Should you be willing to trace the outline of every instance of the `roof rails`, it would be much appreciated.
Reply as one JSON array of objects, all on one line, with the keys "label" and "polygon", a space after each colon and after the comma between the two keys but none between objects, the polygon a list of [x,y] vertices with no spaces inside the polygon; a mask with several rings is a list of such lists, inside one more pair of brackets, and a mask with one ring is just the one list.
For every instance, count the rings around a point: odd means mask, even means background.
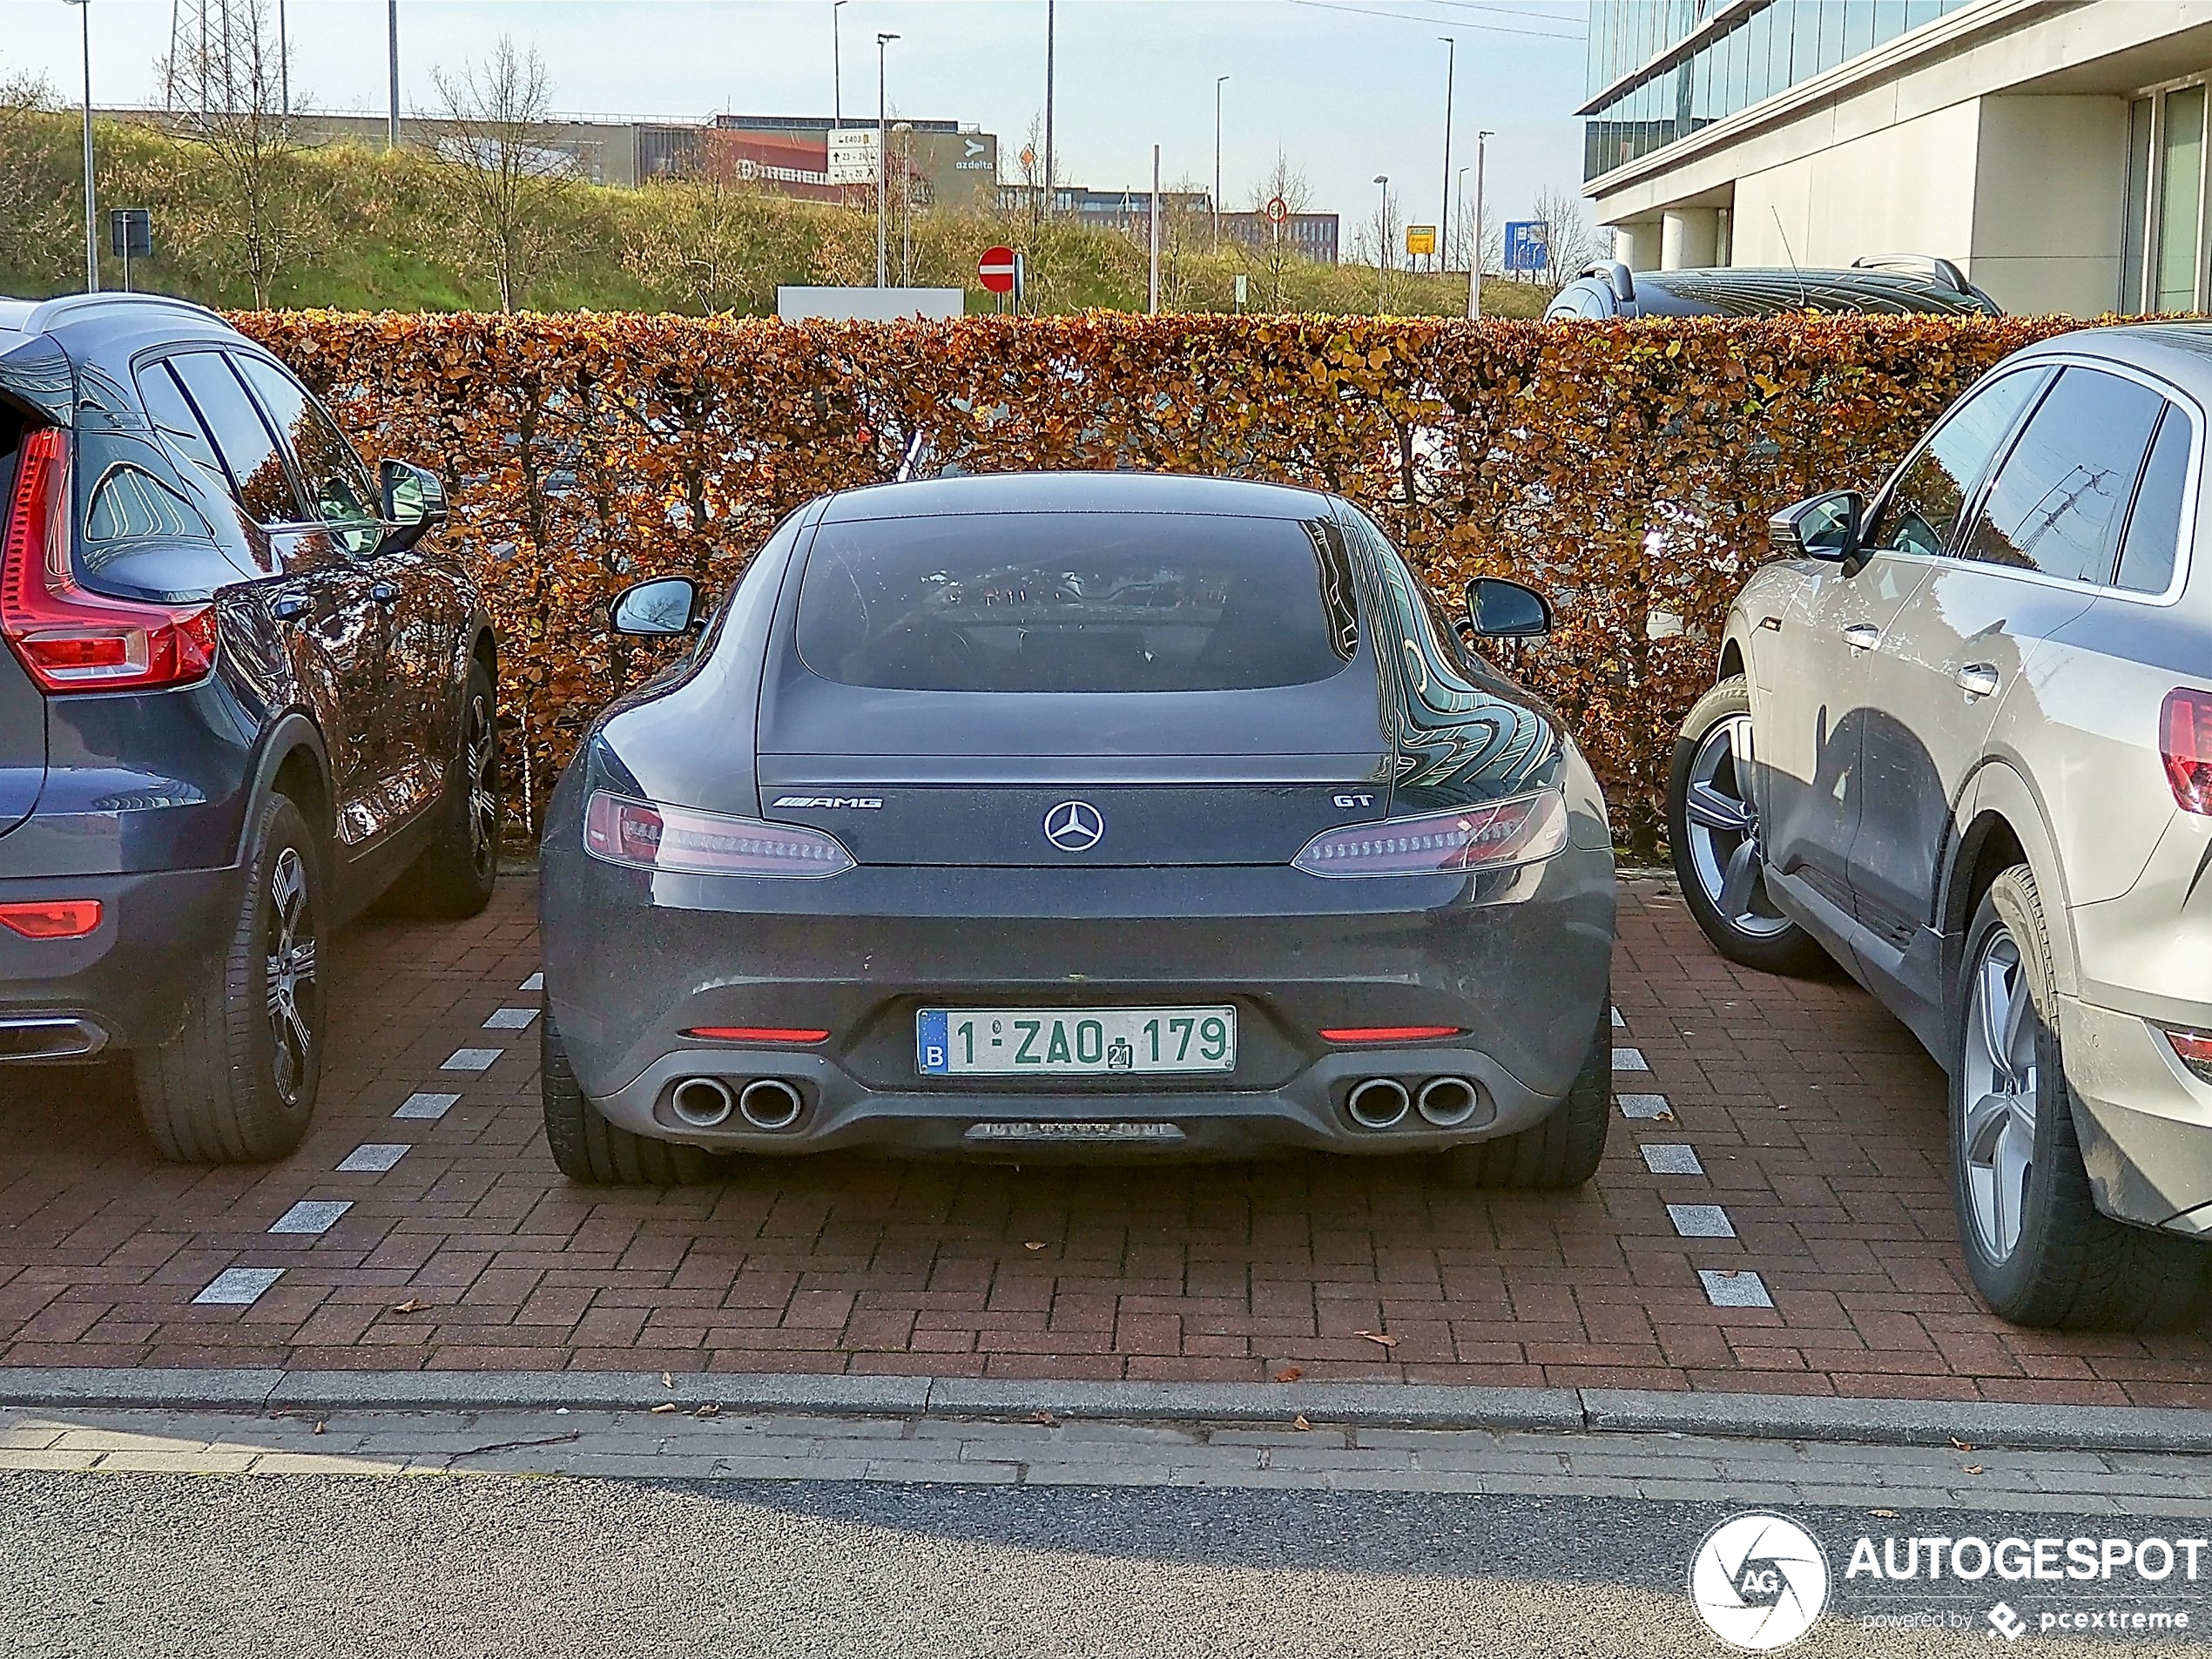
[{"label": "roof rails", "polygon": [[1973,293],[1962,270],[1954,263],[1940,257],[1909,254],[1865,255],[1852,261],[1852,269],[1901,273],[1923,275],[1959,293]]},{"label": "roof rails", "polygon": [[1602,261],[1591,262],[1577,273],[1577,278],[1602,277],[1607,280],[1616,301],[1625,304],[1634,302],[1635,296],[1634,277],[1628,266],[1620,260]]},{"label": "roof rails", "polygon": [[78,312],[112,307],[148,306],[185,312],[229,328],[230,324],[215,311],[192,302],[159,294],[104,292],[66,294],[36,304],[23,322],[24,332],[38,332]]}]

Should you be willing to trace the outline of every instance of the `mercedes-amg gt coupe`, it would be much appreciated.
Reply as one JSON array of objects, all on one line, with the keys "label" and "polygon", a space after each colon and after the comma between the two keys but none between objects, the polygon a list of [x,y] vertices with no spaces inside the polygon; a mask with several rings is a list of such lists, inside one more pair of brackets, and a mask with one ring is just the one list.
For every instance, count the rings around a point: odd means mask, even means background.
[{"label": "mercedes-amg gt coupe", "polygon": [[1001,1158],[1236,1157],[1286,1149],[1438,1155],[1453,1177],[1480,1184],[1573,1186],[1596,1168],[1609,1114],[1614,860],[1602,791],[1560,717],[1480,655],[1483,642],[1544,634],[1551,616],[1538,594],[1493,578],[1471,583],[1465,617],[1447,612],[1370,519],[1341,498],[1278,485],[1164,475],[1028,474],[896,483],[823,497],[789,516],[718,608],[682,577],[639,583],[615,600],[611,625],[632,635],[703,634],[685,658],[599,717],[556,788],[543,846],[543,1107],[552,1156],[577,1181],[673,1183],[705,1173],[713,1156],[863,1148]]}]

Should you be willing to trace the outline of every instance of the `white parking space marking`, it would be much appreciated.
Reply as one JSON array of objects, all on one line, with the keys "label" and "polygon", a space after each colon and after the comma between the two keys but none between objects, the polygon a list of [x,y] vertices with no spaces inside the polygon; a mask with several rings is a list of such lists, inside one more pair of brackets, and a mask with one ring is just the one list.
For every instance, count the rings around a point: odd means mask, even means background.
[{"label": "white parking space marking", "polygon": [[539,1009],[523,1008],[501,1008],[484,1021],[482,1028],[498,1030],[525,1030],[537,1019]]},{"label": "white parking space marking", "polygon": [[1624,1093],[1617,1096],[1617,1101],[1624,1117],[1633,1120],[1669,1120],[1673,1115],[1666,1096],[1661,1094],[1642,1093]]},{"label": "white parking space marking", "polygon": [[1699,1276],[1710,1304],[1716,1307],[1771,1308],[1775,1305],[1759,1274],[1748,1270],[1732,1271],[1699,1270]]},{"label": "white parking space marking", "polygon": [[1722,1206],[1716,1204],[1669,1204],[1666,1207],[1674,1227],[1679,1236],[1686,1238],[1731,1238],[1737,1236],[1732,1224]]},{"label": "white parking space marking", "polygon": [[1612,1050],[1612,1065],[1615,1071],[1649,1072],[1651,1069],[1640,1049],[1633,1047],[1616,1047]]},{"label": "white parking space marking", "polygon": [[455,1051],[440,1068],[446,1071],[482,1072],[488,1070],[504,1053],[504,1049],[463,1048]]},{"label": "white parking space marking", "polygon": [[1640,1150],[1648,1171],[1658,1175],[1702,1176],[1704,1172],[1695,1148],[1686,1143],[1646,1143]]},{"label": "white parking space marking", "polygon": [[522,992],[541,991],[543,987],[543,974],[542,971],[533,974],[517,988]]},{"label": "white parking space marking", "polygon": [[372,1143],[361,1144],[336,1166],[341,1172],[383,1172],[393,1169],[411,1148],[406,1143]]},{"label": "white parking space marking", "polygon": [[442,1117],[462,1097],[456,1093],[417,1092],[409,1096],[393,1115],[396,1119],[435,1121]]},{"label": "white parking space marking", "polygon": [[1625,1028],[1626,1023],[1621,1011],[1616,1006],[1610,1009],[1610,1022],[1613,1027],[1618,1028]]},{"label": "white parking space marking", "polygon": [[194,1305],[244,1306],[252,1305],[283,1275],[282,1268],[252,1268],[234,1267],[224,1270],[193,1298]]},{"label": "white parking space marking", "polygon": [[352,1205],[350,1201],[325,1200],[321,1201],[307,1200],[294,1204],[268,1230],[271,1234],[304,1235],[320,1235],[327,1231]]}]

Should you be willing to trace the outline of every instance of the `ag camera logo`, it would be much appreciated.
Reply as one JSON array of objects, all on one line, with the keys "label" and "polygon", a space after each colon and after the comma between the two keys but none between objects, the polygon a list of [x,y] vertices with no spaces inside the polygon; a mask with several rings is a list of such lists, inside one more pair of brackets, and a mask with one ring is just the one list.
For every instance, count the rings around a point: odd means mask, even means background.
[{"label": "ag camera logo", "polygon": [[1707,1534],[1693,1557],[1688,1586],[1692,1602],[1708,1629],[1727,1646],[1747,1651],[1771,1651],[1787,1647],[1802,1638],[1817,1620],[1828,1600],[1831,1571],[1823,1548],[1804,1528],[1781,1516],[1753,1512],[1727,1520]]}]

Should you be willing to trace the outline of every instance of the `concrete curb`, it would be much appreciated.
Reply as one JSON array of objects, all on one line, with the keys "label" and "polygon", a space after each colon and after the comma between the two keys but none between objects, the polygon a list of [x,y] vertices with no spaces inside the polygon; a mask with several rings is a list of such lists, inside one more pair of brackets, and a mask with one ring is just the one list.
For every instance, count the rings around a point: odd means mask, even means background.
[{"label": "concrete curb", "polygon": [[664,1386],[658,1372],[287,1372],[272,1369],[136,1369],[0,1367],[0,1406],[282,1410],[639,1409],[669,1402],[689,1406],[711,1401],[725,1409],[875,1416],[1024,1417],[1039,1411],[1086,1420],[1285,1423],[1299,1414],[1319,1423],[1435,1428],[1642,1433],[1913,1445],[1963,1444],[2020,1449],[2212,1453],[2212,1410],[1772,1395],[1723,1393],[1501,1388],[1359,1383],[1223,1384],[997,1380],[832,1374],[679,1372]]}]

